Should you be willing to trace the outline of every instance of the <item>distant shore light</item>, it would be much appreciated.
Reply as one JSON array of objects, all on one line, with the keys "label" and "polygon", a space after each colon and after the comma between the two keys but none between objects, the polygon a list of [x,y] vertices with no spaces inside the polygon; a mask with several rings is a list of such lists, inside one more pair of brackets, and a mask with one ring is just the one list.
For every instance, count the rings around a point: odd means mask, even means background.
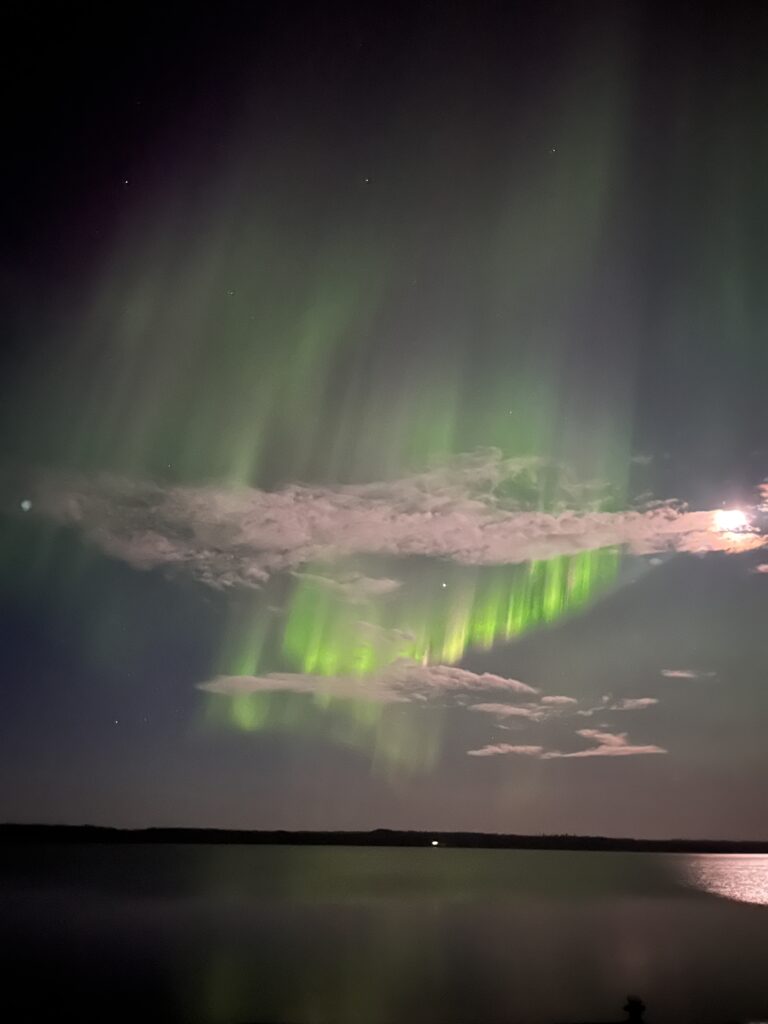
[{"label": "distant shore light", "polygon": [[432,846],[435,847],[439,845],[439,844],[438,840],[432,840],[431,843]]}]

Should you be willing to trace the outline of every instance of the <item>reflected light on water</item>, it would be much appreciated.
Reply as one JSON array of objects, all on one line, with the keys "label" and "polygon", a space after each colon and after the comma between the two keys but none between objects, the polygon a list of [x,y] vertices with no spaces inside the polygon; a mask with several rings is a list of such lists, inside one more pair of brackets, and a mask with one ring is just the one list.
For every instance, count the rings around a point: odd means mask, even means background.
[{"label": "reflected light on water", "polygon": [[689,858],[686,868],[687,883],[698,889],[737,902],[768,906],[768,855],[744,855],[726,854],[724,855],[702,855]]}]

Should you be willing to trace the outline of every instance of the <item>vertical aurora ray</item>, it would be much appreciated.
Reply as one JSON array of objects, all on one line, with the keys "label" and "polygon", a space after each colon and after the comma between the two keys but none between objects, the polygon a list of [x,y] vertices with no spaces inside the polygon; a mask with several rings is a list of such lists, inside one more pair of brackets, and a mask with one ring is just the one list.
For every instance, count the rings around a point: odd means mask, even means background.
[{"label": "vertical aurora ray", "polygon": [[[28,461],[179,482],[205,481],[266,487],[298,479],[323,482],[391,479],[477,447],[495,446],[508,455],[534,454],[574,462],[583,477],[622,478],[629,449],[631,393],[617,366],[604,367],[612,382],[596,404],[593,385],[575,373],[582,345],[596,329],[588,310],[600,288],[595,271],[620,168],[627,100],[619,38],[610,57],[587,36],[563,67],[561,94],[541,97],[536,126],[520,122],[487,151],[467,149],[463,139],[475,137],[470,99],[477,84],[462,80],[440,102],[452,116],[434,126],[434,83],[428,76],[393,99],[370,147],[373,173],[347,180],[328,164],[327,138],[308,124],[302,163],[333,181],[330,193],[288,164],[295,151],[279,135],[269,146],[253,142],[259,104],[245,96],[222,151],[193,174],[181,167],[137,188],[135,198],[60,324],[45,367],[34,365],[3,413],[24,442]],[[528,142],[523,150],[514,140],[522,132]]]},{"label": "vertical aurora ray", "polygon": [[296,580],[276,639],[265,652],[266,617],[274,613],[254,607],[230,633],[218,668],[221,675],[245,675],[281,671],[323,677],[348,676],[360,678],[360,700],[347,700],[322,694],[246,693],[227,698],[212,694],[207,699],[208,722],[215,727],[251,732],[269,731],[320,732],[336,742],[370,751],[375,770],[429,770],[439,754],[440,722],[420,723],[415,734],[414,723],[397,708],[387,707],[366,697],[365,682],[400,657],[428,664],[458,664],[471,649],[487,649],[576,612],[614,583],[620,567],[620,553],[615,547],[515,566],[477,569],[439,563],[423,563],[407,577],[401,589],[369,601],[351,601],[320,574],[323,567]]},{"label": "vertical aurora ray", "polygon": [[[581,357],[604,327],[597,310],[605,283],[605,239],[610,237],[627,121],[627,85],[620,38],[609,48],[585,32],[558,69],[560,88],[549,94],[536,73],[532,95],[519,109],[503,89],[504,126],[477,134],[477,113],[493,85],[466,69],[436,94],[436,79],[427,71],[390,90],[386,111],[355,154],[335,155],[337,104],[282,118],[260,104],[257,86],[233,115],[225,135],[198,164],[164,153],[162,174],[131,182],[132,201],[57,323],[44,365],[32,362],[2,412],[4,430],[23,438],[19,457],[24,463],[182,484],[208,482],[227,487],[398,480],[478,448],[497,447],[506,457],[535,456],[573,465],[578,479],[608,481],[621,502],[629,462],[632,410],[632,376],[603,337],[598,361]],[[552,622],[589,602],[618,571],[616,552],[594,552],[544,563],[486,569],[419,563],[396,592],[357,605],[307,576],[286,583],[288,594],[232,601],[215,640],[214,670],[236,676],[282,671],[370,678],[397,658],[448,664]],[[440,732],[417,737],[399,710],[360,701],[259,694],[205,699],[209,723],[250,732],[307,729],[373,752],[376,764],[435,758]],[[80,556],[59,570],[45,540],[32,558],[41,578],[60,570],[74,604],[81,584]],[[108,658],[114,642],[106,611],[96,608],[89,628],[105,640],[91,645],[95,657]],[[531,482],[528,507],[551,509],[555,487],[542,478]],[[598,369],[588,380],[581,362]]]}]

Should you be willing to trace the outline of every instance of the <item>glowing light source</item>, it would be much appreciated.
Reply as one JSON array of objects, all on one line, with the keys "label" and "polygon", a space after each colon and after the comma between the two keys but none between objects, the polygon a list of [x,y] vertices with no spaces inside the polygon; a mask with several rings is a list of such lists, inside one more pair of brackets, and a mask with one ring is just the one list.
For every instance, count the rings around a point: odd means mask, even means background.
[{"label": "glowing light source", "polygon": [[439,841],[437,840],[432,840],[431,844],[433,847],[437,847],[439,845]]},{"label": "glowing light source", "polygon": [[749,528],[749,520],[745,513],[739,509],[719,509],[714,512],[714,523],[715,529],[724,532],[737,532],[745,530]]}]

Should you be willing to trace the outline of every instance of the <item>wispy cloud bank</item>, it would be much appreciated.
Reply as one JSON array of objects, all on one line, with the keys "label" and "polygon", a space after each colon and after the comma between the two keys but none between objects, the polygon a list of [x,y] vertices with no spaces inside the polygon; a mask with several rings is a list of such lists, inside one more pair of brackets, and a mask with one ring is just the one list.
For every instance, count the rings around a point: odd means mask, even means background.
[{"label": "wispy cloud bank", "polygon": [[629,743],[626,733],[611,733],[588,729],[577,730],[577,735],[594,743],[595,746],[570,752],[564,752],[556,750],[546,750],[542,746],[526,745],[494,744],[466,752],[471,756],[484,757],[511,754],[533,757],[544,760],[573,758],[632,756],[667,753],[666,749],[653,745],[634,745]]},{"label": "wispy cloud bank", "polygon": [[491,715],[501,720],[509,718],[524,718],[534,722],[539,722],[546,719],[572,713],[579,702],[574,698],[556,695],[542,697],[534,701],[511,705],[507,703],[481,703],[470,705],[467,710]]},{"label": "wispy cloud bank", "polygon": [[467,751],[470,756],[479,757],[487,757],[508,754],[516,754],[521,756],[538,757],[542,757],[544,752],[543,747],[536,745],[514,745],[503,743],[500,744],[489,745],[479,749]]},{"label": "wispy cloud bank", "polygon": [[665,749],[655,745],[633,745],[629,743],[626,732],[615,734],[589,729],[578,730],[578,735],[596,743],[597,747],[567,753],[557,752],[551,752],[544,756],[551,757],[576,758],[598,756],[628,756],[652,754],[663,754],[668,753]]},{"label": "wispy cloud bank", "polygon": [[199,684],[199,688],[214,693],[230,695],[249,693],[284,691],[387,703],[429,699],[449,693],[503,692],[530,696],[538,693],[534,688],[518,680],[487,673],[479,674],[451,666],[440,665],[428,666],[405,660],[398,660],[378,673],[362,677],[353,676],[333,677],[296,673],[271,673],[259,676],[220,676],[208,682]]},{"label": "wispy cloud bank", "polygon": [[[632,553],[739,551],[762,546],[765,539],[752,533],[727,533],[714,527],[714,511],[691,512],[663,505],[639,511],[599,512],[590,504],[588,488],[561,487],[560,512],[541,512],[510,501],[499,484],[531,476],[534,460],[508,460],[492,452],[426,474],[383,483],[329,487],[291,486],[272,492],[250,488],[200,487],[167,487],[115,477],[42,479],[33,494],[32,512],[80,529],[86,538],[108,554],[141,569],[164,567],[182,570],[213,587],[258,586],[274,573],[359,554],[438,557],[475,565],[518,563],[612,546],[624,546]],[[374,585],[381,593],[393,588],[394,580]],[[370,585],[358,582],[356,589],[371,592]],[[573,498],[572,511],[564,505]]]},{"label": "wispy cloud bank", "polygon": [[468,710],[493,715],[501,719],[512,717],[528,718],[535,721],[541,719],[542,715],[542,708],[533,704],[515,705],[496,703],[482,703],[468,706]]},{"label": "wispy cloud bank", "polygon": [[298,578],[330,591],[352,604],[361,604],[393,592],[401,587],[401,581],[383,577],[371,577],[356,573],[341,574],[337,576],[323,575],[315,573],[297,571],[293,574]]},{"label": "wispy cloud bank", "polygon": [[616,699],[606,695],[594,706],[578,710],[577,714],[587,717],[597,714],[617,711],[621,712],[643,710],[653,706],[659,703],[658,698],[646,697]]},{"label": "wispy cloud bank", "polygon": [[642,710],[653,706],[659,703],[658,698],[646,697],[628,698],[620,699],[609,706],[607,710],[618,711],[627,711]]},{"label": "wispy cloud bank", "polygon": [[661,669],[661,675],[666,678],[673,679],[696,679],[711,678],[715,676],[715,672],[684,668],[680,669],[668,669]]}]

